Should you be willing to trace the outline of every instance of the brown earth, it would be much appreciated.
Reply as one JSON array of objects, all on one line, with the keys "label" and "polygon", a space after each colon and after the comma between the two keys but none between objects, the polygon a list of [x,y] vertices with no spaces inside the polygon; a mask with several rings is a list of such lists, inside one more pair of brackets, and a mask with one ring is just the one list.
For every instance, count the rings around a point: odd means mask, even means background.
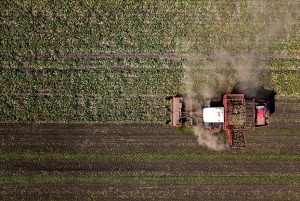
[{"label": "brown earth", "polygon": [[[297,200],[299,196],[293,192],[298,192],[299,184],[226,184],[219,185],[213,184],[116,184],[112,183],[98,184],[63,184],[59,185],[55,184],[31,185],[20,185],[16,186],[12,185],[7,185],[5,188],[5,196],[15,198],[5,200],[31,200],[27,198],[34,200]],[[270,195],[274,195],[271,198]]]},{"label": "brown earth", "polygon": [[[296,120],[300,118],[298,99],[279,98],[276,102],[276,110],[272,117],[276,123],[271,122],[271,126],[254,131],[247,132],[247,147],[243,150],[238,151],[226,150],[222,153],[213,152],[197,144],[197,138],[191,134],[177,134],[173,128],[158,124],[26,124],[0,124],[1,159],[0,170],[0,200],[7,200],[121,200],[239,200],[300,200],[299,192],[300,184],[298,177],[300,173],[300,161],[296,157],[300,149],[300,138],[299,125]],[[268,177],[271,181],[249,181],[253,177],[261,178]],[[213,179],[204,181],[192,180],[201,177]],[[150,180],[135,180],[133,179],[148,176]],[[51,181],[52,176],[63,181]],[[285,122],[291,115],[293,121]],[[273,177],[283,177],[273,182]],[[39,179],[45,175],[46,181]],[[83,182],[75,178],[83,178]],[[107,177],[109,180],[100,180]]]}]

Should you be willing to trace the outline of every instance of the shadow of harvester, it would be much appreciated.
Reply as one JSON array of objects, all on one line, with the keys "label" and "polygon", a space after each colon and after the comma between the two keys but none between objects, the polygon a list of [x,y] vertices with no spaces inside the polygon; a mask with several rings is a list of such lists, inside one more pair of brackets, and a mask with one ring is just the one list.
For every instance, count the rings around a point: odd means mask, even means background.
[{"label": "shadow of harvester", "polygon": [[264,86],[256,85],[252,84],[254,83],[243,82],[239,82],[235,84],[233,88],[232,93],[239,94],[239,93],[244,94],[246,100],[247,99],[265,100],[269,102],[269,106],[270,114],[273,114],[275,111],[275,100],[276,92],[273,90],[268,90],[263,87]]}]

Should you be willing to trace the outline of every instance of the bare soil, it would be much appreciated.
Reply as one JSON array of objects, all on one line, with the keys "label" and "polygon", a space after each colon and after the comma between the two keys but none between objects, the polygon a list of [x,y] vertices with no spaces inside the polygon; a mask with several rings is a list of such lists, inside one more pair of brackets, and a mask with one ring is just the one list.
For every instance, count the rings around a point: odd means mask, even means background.
[{"label": "bare soil", "polygon": [[[298,123],[284,123],[284,119],[290,115],[291,104],[297,107],[297,99],[282,98],[277,101],[276,110],[272,117],[276,119],[282,117],[282,124],[272,124],[267,128],[246,132],[247,147],[241,151],[225,150],[228,156],[210,157],[213,152],[202,146],[198,145],[196,137],[191,134],[177,134],[173,128],[159,124],[138,124],[134,123],[120,124],[0,124],[0,150],[2,154],[0,169],[2,178],[12,178],[9,182],[4,180],[0,183],[0,200],[42,200],[46,199],[65,200],[93,200],[97,199],[114,200],[176,200],[242,200],[298,200],[300,196],[298,192],[300,186],[299,182],[284,180],[275,183],[247,181],[244,178],[259,177],[295,177],[300,174],[299,165],[299,160],[292,158],[300,151],[300,134],[297,135]],[[112,175],[124,181],[120,182],[112,180],[104,181],[94,181],[90,179],[85,181],[65,180],[69,177],[84,177],[87,176],[108,178]],[[48,175],[50,179],[54,175],[61,175],[62,182],[35,181],[36,176],[43,174]],[[194,178],[211,176],[212,181],[199,182],[186,180],[186,178]],[[144,180],[133,182],[131,178],[137,178],[148,175],[153,181]],[[230,177],[241,178],[241,182],[232,182]],[[229,178],[222,182],[215,182],[216,178]],[[28,178],[26,183],[13,178]],[[167,179],[181,178],[174,183]],[[295,111],[295,119],[300,117],[299,112]],[[161,179],[166,182],[154,182],[156,178]],[[290,104],[286,104],[287,100]]]}]

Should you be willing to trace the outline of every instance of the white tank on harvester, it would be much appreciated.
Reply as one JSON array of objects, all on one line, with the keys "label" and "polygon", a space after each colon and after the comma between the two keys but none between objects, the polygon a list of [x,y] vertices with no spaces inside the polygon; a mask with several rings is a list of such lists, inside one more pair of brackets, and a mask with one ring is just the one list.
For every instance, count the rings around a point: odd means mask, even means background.
[{"label": "white tank on harvester", "polygon": [[203,119],[204,123],[224,123],[224,108],[222,107],[207,107],[209,108],[204,108],[203,111]]}]

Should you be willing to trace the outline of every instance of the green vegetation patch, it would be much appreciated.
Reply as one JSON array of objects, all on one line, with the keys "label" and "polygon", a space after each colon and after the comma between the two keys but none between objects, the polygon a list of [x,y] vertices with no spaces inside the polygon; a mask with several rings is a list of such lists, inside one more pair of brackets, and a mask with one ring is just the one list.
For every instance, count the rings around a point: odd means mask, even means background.
[{"label": "green vegetation patch", "polygon": [[187,161],[196,160],[194,161],[203,160],[231,160],[240,161],[245,160],[250,161],[265,160],[269,159],[272,160],[300,160],[300,155],[294,154],[278,154],[266,153],[262,154],[258,153],[257,154],[247,153],[237,153],[221,152],[199,153],[192,152],[172,153],[159,153],[155,152],[137,153],[73,153],[49,153],[27,152],[4,152],[0,152],[2,159],[7,161],[15,159],[38,160],[59,160],[63,159],[68,160],[77,160],[81,159],[98,160],[115,160],[138,161],[142,161],[168,160],[166,161],[175,160],[182,160]]},{"label": "green vegetation patch", "polygon": [[[197,70],[212,67],[208,62],[218,53],[229,53],[229,57],[220,66],[236,59],[241,55],[251,52],[265,56],[270,53],[276,53],[292,49],[291,59],[271,61],[270,68],[295,68],[298,64],[297,56],[299,36],[298,17],[297,3],[289,2],[285,3],[269,1],[259,3],[255,1],[184,1],[180,2],[148,1],[112,1],[55,1],[43,0],[38,2],[13,0],[0,4],[0,35],[5,39],[0,41],[0,96],[0,122],[154,122],[164,122],[161,100],[165,97],[182,91],[184,85],[182,68],[183,60],[189,58],[195,62]],[[227,74],[221,67],[217,72],[206,74],[202,72],[200,77],[194,76],[194,85],[202,89],[208,86],[225,92],[229,90],[222,76],[231,77],[228,85],[232,86],[238,79],[237,72],[229,66]],[[299,95],[298,77],[294,74],[278,75],[270,75],[266,85],[270,88],[275,88],[280,95]],[[286,13],[291,13],[291,19],[286,19]]]},{"label": "green vegetation patch", "polygon": [[279,129],[279,132],[285,134],[283,135],[294,136],[299,136],[300,135],[300,131],[298,130],[293,129],[289,129],[285,128],[287,129]]},{"label": "green vegetation patch", "polygon": [[270,67],[274,67],[274,69],[282,70],[287,69],[299,69],[300,67],[300,60],[295,58],[293,59],[274,59],[267,62],[267,63]]},{"label": "green vegetation patch", "polygon": [[13,183],[16,184],[31,184],[54,183],[115,183],[151,183],[170,183],[174,184],[195,183],[210,183],[208,184],[217,183],[266,183],[300,183],[300,177],[298,176],[286,175],[288,176],[246,176],[177,176],[173,177],[163,176],[145,176],[141,174],[137,176],[132,176],[119,174],[115,174],[107,176],[100,173],[80,174],[64,174],[46,173],[42,173],[34,176],[2,176],[0,178],[0,183],[3,184]]},{"label": "green vegetation patch", "polygon": [[[170,65],[171,71],[165,70],[148,69],[136,71],[124,70],[120,71],[116,70],[96,71],[61,71],[57,70],[27,71],[23,72],[18,70],[0,70],[0,83],[1,87],[0,92],[1,96],[0,107],[1,114],[0,119],[1,122],[17,122],[21,121],[28,122],[148,122],[164,122],[166,117],[164,116],[165,110],[163,101],[166,95],[172,95],[178,93],[177,83],[180,85],[181,70],[172,71],[172,65]],[[175,66],[181,65],[179,61]],[[158,64],[163,66],[163,62]]]},{"label": "green vegetation patch", "polygon": [[299,79],[300,81],[300,75],[299,73],[291,72],[271,72],[270,75],[276,92],[285,95],[300,96],[300,84]]}]

